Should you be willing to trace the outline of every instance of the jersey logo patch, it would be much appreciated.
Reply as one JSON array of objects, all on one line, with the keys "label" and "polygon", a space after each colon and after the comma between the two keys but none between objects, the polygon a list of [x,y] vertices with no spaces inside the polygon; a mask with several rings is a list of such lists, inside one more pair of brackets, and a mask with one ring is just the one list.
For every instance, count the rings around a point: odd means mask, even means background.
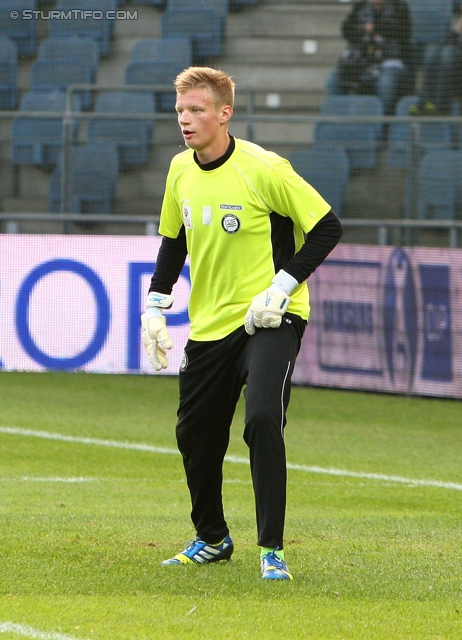
[{"label": "jersey logo patch", "polygon": [[220,204],[220,205],[220,209],[229,210],[239,211],[243,209],[243,206],[241,205],[222,204]]},{"label": "jersey logo patch", "polygon": [[240,228],[240,220],[234,214],[228,214],[223,217],[221,222],[222,226],[226,233],[233,234],[237,232]]},{"label": "jersey logo patch", "polygon": [[183,221],[185,228],[193,229],[192,228],[192,207],[187,205],[183,204],[182,209],[183,217]]}]

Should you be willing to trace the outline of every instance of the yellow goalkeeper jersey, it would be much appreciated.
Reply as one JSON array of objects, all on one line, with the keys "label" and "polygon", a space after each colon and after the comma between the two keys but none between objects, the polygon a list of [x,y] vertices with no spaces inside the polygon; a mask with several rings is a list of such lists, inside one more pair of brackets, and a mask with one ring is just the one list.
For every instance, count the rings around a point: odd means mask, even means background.
[{"label": "yellow goalkeeper jersey", "polygon": [[[288,161],[247,141],[235,139],[235,149],[229,158],[216,169],[204,170],[195,162],[193,152],[189,149],[173,157],[168,174],[159,230],[161,235],[175,239],[184,224],[190,264],[191,289],[189,304],[189,314],[191,323],[190,338],[199,341],[209,341],[223,338],[243,324],[245,315],[253,297],[269,286],[275,274],[302,246],[304,237],[331,208],[321,195],[295,172]],[[288,310],[307,320],[310,312],[308,286],[304,281],[291,294],[292,300]]]}]

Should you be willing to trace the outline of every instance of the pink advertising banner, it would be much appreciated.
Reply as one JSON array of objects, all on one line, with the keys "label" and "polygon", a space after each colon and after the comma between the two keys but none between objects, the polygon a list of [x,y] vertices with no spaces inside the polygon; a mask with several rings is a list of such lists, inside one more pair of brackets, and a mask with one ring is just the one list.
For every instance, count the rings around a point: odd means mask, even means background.
[{"label": "pink advertising banner", "polygon": [[[0,235],[0,363],[4,370],[78,370],[107,373],[154,373],[141,343],[140,316],[143,310],[161,238],[137,236]],[[189,329],[187,307],[189,296],[189,270],[187,264],[174,290],[175,302],[174,309],[167,311],[169,328],[174,344],[167,373],[174,374],[178,372]]]},{"label": "pink advertising banner", "polygon": [[435,396],[462,397],[462,250],[381,247],[340,244],[309,280],[312,306],[311,316],[296,366],[294,381],[301,384]]},{"label": "pink advertising banner", "polygon": [[[340,244],[309,280],[312,311],[295,369],[294,382],[298,384],[458,398],[462,398],[462,250],[382,247]],[[9,371],[81,370],[108,373],[153,373],[141,343],[140,318],[161,238],[137,236],[0,235],[0,368]],[[187,263],[174,289],[175,305],[167,312],[169,328],[174,342],[167,374],[177,374],[188,334],[189,269]]]}]

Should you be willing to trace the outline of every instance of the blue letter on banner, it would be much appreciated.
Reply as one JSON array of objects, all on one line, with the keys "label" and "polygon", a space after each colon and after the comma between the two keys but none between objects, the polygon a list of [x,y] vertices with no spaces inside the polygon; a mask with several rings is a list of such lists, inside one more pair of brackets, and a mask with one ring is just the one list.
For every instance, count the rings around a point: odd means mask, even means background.
[{"label": "blue letter on banner", "polygon": [[422,290],[424,322],[424,341],[423,360],[421,377],[425,380],[444,382],[452,382],[452,347],[449,267],[445,265],[419,265]]},{"label": "blue letter on banner", "polygon": [[[127,353],[127,369],[134,371],[139,371],[140,367],[140,342],[141,322],[140,317],[141,311],[141,279],[143,275],[152,275],[155,268],[155,263],[151,262],[134,262],[129,264],[128,320]],[[180,326],[189,322],[189,317],[186,309],[178,313],[168,313],[167,322],[169,326]],[[186,264],[182,270],[181,275],[189,281],[189,268]]]},{"label": "blue letter on banner", "polygon": [[[96,356],[103,346],[108,334],[110,322],[110,306],[108,296],[103,283],[92,269],[80,262],[66,259],[56,259],[41,264],[32,271],[23,282],[19,291],[16,306],[16,326],[19,339],[25,351],[38,363],[51,370],[67,370],[82,367]],[[33,340],[29,329],[28,318],[30,296],[35,286],[43,277],[58,271],[69,271],[81,276],[90,286],[93,292],[97,306],[97,325],[93,338],[87,347],[80,353],[75,356],[67,358],[58,358],[52,357],[40,350]]]}]

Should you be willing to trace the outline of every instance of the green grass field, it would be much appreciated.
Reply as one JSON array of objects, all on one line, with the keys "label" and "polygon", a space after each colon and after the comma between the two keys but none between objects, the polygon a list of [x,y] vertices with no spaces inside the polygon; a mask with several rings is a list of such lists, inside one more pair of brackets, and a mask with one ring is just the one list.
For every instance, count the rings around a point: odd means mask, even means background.
[{"label": "green grass field", "polygon": [[178,380],[170,377],[1,372],[0,383],[0,639],[35,638],[46,640],[255,639],[417,640],[462,638],[462,464],[461,411],[460,402],[307,388],[294,388],[286,436],[289,471],[289,496],[286,532],[286,558],[294,575],[294,582],[266,583],[260,577],[252,492],[246,447],[241,438],[243,406],[238,407],[225,471],[224,500],[236,551],[231,562],[201,567],[160,567],[161,560],[177,552],[194,535],[189,518],[189,499],[174,435]]}]

